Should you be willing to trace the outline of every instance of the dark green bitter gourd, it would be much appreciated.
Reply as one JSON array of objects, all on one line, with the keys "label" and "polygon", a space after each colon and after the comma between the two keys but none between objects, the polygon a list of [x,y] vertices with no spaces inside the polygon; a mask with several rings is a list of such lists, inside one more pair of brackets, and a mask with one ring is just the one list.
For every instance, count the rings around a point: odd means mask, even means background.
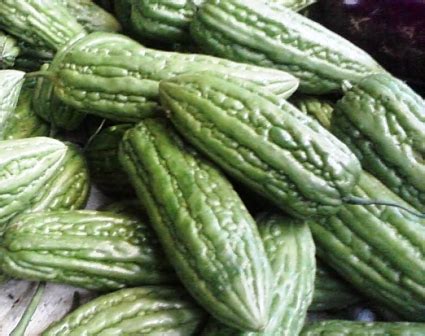
[{"label": "dark green bitter gourd", "polygon": [[259,234],[255,222],[226,178],[213,166],[198,156],[195,152],[185,145],[165,119],[147,118],[126,133],[120,148],[120,159],[137,193],[151,220],[152,224],[165,251],[178,276],[187,289],[210,314],[227,325],[244,330],[262,330],[267,323],[273,281],[269,263]]}]

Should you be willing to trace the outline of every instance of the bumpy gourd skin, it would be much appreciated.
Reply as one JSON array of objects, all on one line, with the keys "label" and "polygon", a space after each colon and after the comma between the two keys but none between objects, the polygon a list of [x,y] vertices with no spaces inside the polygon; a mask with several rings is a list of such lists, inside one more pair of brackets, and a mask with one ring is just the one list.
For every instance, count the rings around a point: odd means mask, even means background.
[{"label": "bumpy gourd skin", "polygon": [[2,243],[3,250],[1,261],[1,269],[8,274],[16,278],[64,283],[95,290],[109,290],[140,285],[155,285],[177,282],[171,267],[163,254],[157,238],[145,219],[126,214],[117,214],[95,211],[81,210],[79,211],[61,211],[34,213],[20,216],[7,226]]},{"label": "bumpy gourd skin", "polygon": [[261,84],[283,97],[287,97],[295,91],[298,85],[298,80],[286,73],[280,71],[241,64],[204,55],[165,52],[146,48],[129,38],[122,35],[106,33],[93,33],[69,44],[56,55],[50,68],[55,94],[66,103],[74,107],[102,117],[125,122],[134,122],[158,113],[158,91],[159,81],[182,73],[212,69],[220,73],[232,73],[236,76]]},{"label": "bumpy gourd skin", "polygon": [[16,58],[19,56],[20,50],[17,44],[17,41],[12,37],[0,31],[0,69],[5,69],[13,67],[15,63]]},{"label": "bumpy gourd skin", "polygon": [[187,336],[196,335],[197,330],[204,319],[205,314],[192,300],[185,292],[183,288],[175,287],[148,286],[130,289],[123,289],[97,298],[82,306],[52,326],[41,335],[46,336],[70,336],[93,335],[122,335],[171,336]]},{"label": "bumpy gourd skin", "polygon": [[2,0],[0,3],[0,26],[6,31],[35,46],[46,46],[51,48],[57,50],[67,43],[71,39],[80,33],[84,32],[84,29],[60,2],[53,0]]},{"label": "bumpy gourd skin", "polygon": [[328,335],[343,336],[355,336],[353,335],[366,336],[424,336],[425,324],[418,323],[398,322],[372,322],[374,323],[348,321],[330,320],[326,321],[316,322],[311,324],[307,324],[300,335],[301,336],[324,336]]},{"label": "bumpy gourd skin", "polygon": [[2,232],[5,224],[19,214],[24,213],[43,211],[49,211],[65,209],[77,209],[85,206],[89,190],[89,180],[87,168],[84,159],[79,151],[72,146],[50,138],[40,137],[35,138],[0,141],[0,230]]},{"label": "bumpy gourd skin", "polygon": [[[310,226],[314,236],[319,257],[323,259],[344,278],[354,286],[358,291],[410,321],[425,321],[425,220],[393,207],[385,206],[372,206],[344,205],[335,216],[315,221],[311,221]],[[383,200],[409,207],[410,206],[388,189],[379,181],[367,173],[363,173],[358,184],[352,192],[355,197]]]},{"label": "bumpy gourd skin", "polygon": [[309,115],[315,119],[326,129],[330,130],[332,121],[332,117],[334,112],[335,107],[335,103],[332,101],[327,99],[323,99],[319,97],[302,95],[292,96],[289,101],[301,111]]},{"label": "bumpy gourd skin", "polygon": [[109,127],[97,134],[86,148],[85,152],[91,175],[93,181],[105,194],[124,196],[131,196],[135,195],[134,190],[131,185],[127,175],[122,168],[118,158],[118,152],[119,144],[123,137],[125,132],[133,126],[130,124],[122,124]]},{"label": "bumpy gourd skin", "polygon": [[274,68],[289,72],[300,79],[300,91],[313,94],[323,94],[341,90],[341,84],[343,80],[357,81],[369,74],[383,69],[366,53],[341,37],[309,19],[283,6],[279,6],[258,0],[207,0],[199,9],[191,25],[192,36],[201,47],[211,54],[236,61]]},{"label": "bumpy gourd skin", "polygon": [[274,285],[270,317],[266,330],[258,332],[239,331],[225,326],[214,320],[209,321],[201,336],[273,336],[297,336],[303,326],[308,307],[312,301],[315,275],[315,248],[311,233],[307,224],[297,220],[290,219],[279,214],[267,213],[261,213],[257,219],[258,228],[265,247],[266,252],[269,259],[274,277]]},{"label": "bumpy gourd skin", "polygon": [[14,70],[0,70],[0,135],[0,139],[4,138],[5,125],[10,116],[14,111],[18,102],[19,97],[24,81],[25,72]]},{"label": "bumpy gourd skin", "polygon": [[343,98],[337,103],[332,122],[332,131],[353,150],[360,160],[363,167],[379,179],[388,187],[406,201],[421,211],[425,211],[425,101],[403,82],[389,75],[378,74],[367,77],[347,92]]},{"label": "bumpy gourd skin", "polygon": [[228,173],[273,202],[284,211],[298,217],[335,214],[342,203],[343,197],[347,196],[356,183],[361,169],[359,162],[347,147],[315,121],[288,103],[256,85],[230,77],[218,76],[213,73],[198,73],[179,76],[160,83],[161,101],[174,125],[189,141]]},{"label": "bumpy gourd skin", "polygon": [[186,288],[211,315],[229,325],[244,330],[261,330],[267,323],[272,281],[270,266],[254,221],[230,184],[219,171],[183,144],[172,128],[162,119],[146,119],[126,133],[120,148],[120,160],[148,213],[157,234],[169,259]]}]

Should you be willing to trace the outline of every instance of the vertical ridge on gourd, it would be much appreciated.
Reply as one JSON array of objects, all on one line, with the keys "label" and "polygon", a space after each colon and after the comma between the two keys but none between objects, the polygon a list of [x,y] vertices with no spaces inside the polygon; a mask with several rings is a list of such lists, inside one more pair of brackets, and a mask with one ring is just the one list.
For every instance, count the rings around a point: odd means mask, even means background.
[{"label": "vertical ridge on gourd", "polygon": [[0,138],[4,138],[5,125],[13,112],[14,113],[24,81],[25,72],[14,70],[0,70],[0,133]]},{"label": "vertical ridge on gourd", "polygon": [[369,74],[383,70],[369,55],[340,36],[328,30],[319,24],[285,7],[259,0],[208,0],[200,7],[191,25],[192,36],[199,45],[211,54],[241,62],[279,69],[290,73],[300,79],[300,91],[305,93],[318,94],[340,91],[343,80],[357,81]]},{"label": "vertical ridge on gourd", "polygon": [[120,159],[142,203],[146,208],[155,230],[171,263],[180,279],[188,290],[208,312],[225,324],[242,329],[261,330],[267,323],[272,281],[270,267],[255,222],[230,184],[220,172],[185,145],[171,127],[162,119],[146,119],[125,134],[120,150]]},{"label": "vertical ridge on gourd", "polygon": [[265,247],[266,253],[271,265],[274,278],[274,286],[269,321],[264,331],[259,332],[239,331],[225,326],[214,320],[209,321],[201,336],[273,336],[297,336],[303,326],[307,311],[313,297],[313,292],[315,273],[315,249],[310,230],[307,224],[301,221],[287,218],[277,214],[269,213],[262,213],[257,218],[258,228]]},{"label": "vertical ridge on gourd", "polygon": [[[425,321],[425,220],[393,207],[372,205],[368,206],[344,205],[335,216],[318,220],[311,220],[310,225],[316,244],[318,255],[361,293],[411,321]],[[375,178],[364,172],[352,193],[355,197],[384,200],[408,207],[410,206],[394,194]]]},{"label": "vertical ridge on gourd", "polygon": [[20,49],[17,42],[13,37],[6,34],[0,31],[0,69],[5,69],[13,67],[15,63],[16,58],[20,55]]},{"label": "vertical ridge on gourd", "polygon": [[1,269],[6,273],[16,278],[31,280],[58,282],[94,290],[104,291],[139,285],[156,285],[176,282],[175,274],[162,252],[160,245],[154,233],[144,218],[134,216],[126,213],[116,214],[105,212],[85,210],[71,210],[33,213],[19,216],[16,220],[8,224],[2,242],[2,248]]},{"label": "vertical ridge on gourd", "polygon": [[116,291],[99,297],[80,307],[51,326],[41,336],[79,336],[84,334],[133,335],[158,335],[189,336],[194,335],[203,321],[205,314],[180,287],[148,286]]},{"label": "vertical ridge on gourd", "polygon": [[332,122],[332,131],[353,150],[360,160],[365,170],[367,170],[380,180],[390,189],[406,201],[421,211],[425,211],[425,101],[403,82],[389,75],[383,74],[377,74],[369,76],[347,91],[342,99],[338,101]]},{"label": "vertical ridge on gourd", "polygon": [[65,103],[73,107],[102,117],[124,122],[134,122],[146,117],[158,114],[159,107],[158,98],[158,91],[159,81],[182,73],[212,69],[217,72],[224,74],[232,72],[234,76],[243,78],[265,86],[275,93],[285,98],[291,95],[296,89],[299,81],[291,75],[281,71],[238,63],[204,55],[178,53],[161,51],[145,48],[138,43],[123,35],[97,32],[89,35],[73,43],[69,44],[56,55],[49,70],[55,94]]},{"label": "vertical ridge on gourd", "polygon": [[338,211],[339,207],[356,183],[361,170],[359,162],[347,147],[318,123],[285,101],[254,84],[226,76],[219,76],[213,73],[194,73],[176,77],[170,80],[162,81],[160,85],[161,100],[172,122],[185,138],[228,173],[271,201],[286,212],[299,217],[322,215],[330,215]]},{"label": "vertical ridge on gourd", "polygon": [[2,0],[0,4],[0,27],[6,31],[35,46],[46,46],[56,50],[63,46],[72,38],[80,33],[84,32],[84,29],[58,0]]}]

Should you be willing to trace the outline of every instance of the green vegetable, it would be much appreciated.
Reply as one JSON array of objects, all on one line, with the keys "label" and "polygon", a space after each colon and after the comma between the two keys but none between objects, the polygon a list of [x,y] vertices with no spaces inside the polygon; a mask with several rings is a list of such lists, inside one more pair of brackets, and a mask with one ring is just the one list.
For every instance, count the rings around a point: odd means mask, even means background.
[{"label": "green vegetable", "polygon": [[12,37],[0,31],[0,69],[4,69],[13,67],[16,59],[20,55],[20,50],[17,44],[17,41]]},{"label": "green vegetable", "polygon": [[268,2],[273,3],[280,5],[282,5],[294,11],[300,11],[308,7],[317,2],[317,0],[267,0]]},{"label": "green vegetable", "polygon": [[266,87],[283,97],[287,97],[297,89],[298,81],[292,76],[280,71],[241,64],[216,58],[210,56],[159,51],[145,48],[129,38],[122,35],[106,33],[93,33],[83,38],[71,43],[57,54],[49,70],[48,77],[51,77],[55,94],[64,102],[75,108],[106,118],[126,122],[134,122],[151,115],[158,114],[158,91],[159,81],[185,72],[200,71],[212,68],[217,72],[224,74],[230,72],[235,76],[250,80]]},{"label": "green vegetable", "polygon": [[114,202],[105,206],[101,208],[101,210],[115,213],[116,214],[122,214],[129,215],[133,217],[136,217],[145,216],[145,212],[144,208],[140,205],[140,202],[136,199],[132,200],[126,200],[122,201]]},{"label": "green vegetable", "polygon": [[203,332],[202,336],[216,336],[259,335],[294,336],[298,335],[303,326],[307,311],[313,297],[313,291],[315,275],[315,248],[309,227],[306,223],[284,217],[280,215],[269,213],[264,213],[258,216],[257,222],[262,240],[273,271],[275,287],[274,286],[270,319],[265,330],[259,333],[238,331],[222,325],[215,321],[211,321]]},{"label": "green vegetable", "polygon": [[[39,77],[34,92],[32,105],[34,110],[40,118],[48,122],[55,128],[62,128],[66,130],[76,130],[84,119],[86,114],[71,107],[63,103],[55,96],[53,91],[54,89],[53,83],[47,78]],[[42,71],[46,71],[50,68],[48,64],[44,64],[41,69]]]},{"label": "green vegetable", "polygon": [[290,102],[295,106],[301,111],[311,116],[315,119],[325,128],[329,130],[331,127],[332,117],[335,107],[335,105],[332,101],[318,97],[310,96],[298,96],[291,97]]},{"label": "green vegetable", "polygon": [[120,160],[148,213],[156,232],[169,259],[186,288],[210,314],[222,322],[233,327],[250,330],[261,330],[267,324],[272,281],[270,267],[255,223],[231,185],[220,172],[183,144],[170,126],[163,119],[146,119],[126,133],[120,148]]},{"label": "green vegetable", "polygon": [[19,48],[20,50],[19,57],[16,59],[14,68],[17,69],[28,72],[36,71],[40,69],[44,63],[50,63],[54,56],[54,52],[50,49],[31,45],[25,42],[19,42]]},{"label": "green vegetable", "polygon": [[425,324],[418,323],[398,322],[388,323],[390,322],[362,322],[331,320],[324,321],[307,324],[304,328],[300,336],[329,336],[333,335],[338,336],[354,336],[356,335],[363,336],[424,336]]},{"label": "green vegetable", "polygon": [[134,195],[134,191],[126,174],[118,160],[118,150],[119,144],[126,131],[131,128],[131,124],[122,124],[106,128],[96,135],[86,148],[85,152],[91,176],[93,181],[105,194],[125,196],[129,196]]},{"label": "green vegetable", "polygon": [[368,77],[346,92],[345,96],[337,103],[332,123],[332,131],[353,150],[360,160],[363,167],[383,182],[390,189],[409,203],[420,210],[425,212],[425,101],[403,82],[385,73]]},{"label": "green vegetable", "polygon": [[357,81],[371,73],[383,71],[381,67],[366,53],[338,35],[328,30],[319,24],[287,8],[259,0],[208,0],[200,7],[191,25],[191,33],[196,42],[208,52],[217,56],[245,63],[254,64],[286,71],[300,79],[300,91],[305,93],[318,94],[340,91],[343,80]]},{"label": "green vegetable", "polygon": [[317,265],[313,303],[308,307],[309,311],[317,311],[336,310],[341,309],[359,302],[361,299],[361,295],[351,288],[352,287],[342,279],[331,269],[319,262]]},{"label": "green vegetable", "polygon": [[0,135],[0,139],[4,138],[5,126],[12,113],[13,114],[16,107],[24,80],[25,73],[21,71],[13,70],[0,70]]},{"label": "green vegetable", "polygon": [[50,131],[49,126],[41,119],[36,115],[31,105],[32,97],[34,90],[29,87],[24,87],[21,92],[15,109],[5,121],[2,136],[4,140],[28,138],[40,136],[48,136]]},{"label": "green vegetable", "polygon": [[49,47],[56,50],[64,45],[75,36],[84,32],[84,29],[60,2],[56,0],[2,0],[0,3],[0,27],[9,33],[16,36],[20,39],[29,43],[35,46]]},{"label": "green vegetable", "polygon": [[[425,220],[394,207],[373,205],[368,206],[344,205],[335,216],[310,222],[310,226],[314,236],[319,256],[357,289],[361,293],[402,316],[410,321],[425,321]],[[364,172],[353,191],[353,195],[361,198],[385,200],[409,207],[406,203],[388,189],[381,182]]]},{"label": "green vegetable", "polygon": [[285,101],[254,84],[222,75],[218,76],[212,73],[194,73],[173,78],[160,84],[160,94],[162,103],[176,128],[195,146],[219,165],[228,173],[271,201],[286,212],[299,217],[322,215],[329,215],[337,212],[345,196],[349,195],[352,189],[357,182],[361,169],[359,162],[347,147],[315,121]]},{"label": "green vegetable", "polygon": [[136,288],[119,290],[99,297],[80,307],[45,331],[41,336],[70,336],[93,335],[109,335],[184,336],[196,335],[196,331],[204,320],[204,312],[197,307],[181,287],[172,287],[148,286]]},{"label": "green vegetable", "polygon": [[19,214],[24,213],[65,209],[76,209],[84,206],[88,196],[89,187],[87,167],[80,152],[72,146],[51,138],[37,137],[28,139],[8,140],[0,141],[0,231],[2,232],[5,224]]},{"label": "green vegetable", "polygon": [[174,273],[165,258],[155,235],[145,219],[138,216],[86,210],[75,211],[65,211],[43,212],[19,216],[16,220],[10,223],[6,228],[2,244],[3,250],[1,269],[9,275],[16,278],[64,283],[80,287],[97,290],[110,290],[130,286],[172,283],[176,281]]},{"label": "green vegetable", "polygon": [[115,18],[115,17],[96,4],[91,0],[59,0],[60,3],[66,7],[71,15],[75,17],[78,22],[89,32],[97,31],[116,32],[121,30],[121,27],[119,23]]},{"label": "green vegetable", "polygon": [[114,0],[113,4],[115,17],[117,18],[124,30],[128,32],[132,32],[132,28],[131,17],[132,6],[131,4],[132,0]]}]

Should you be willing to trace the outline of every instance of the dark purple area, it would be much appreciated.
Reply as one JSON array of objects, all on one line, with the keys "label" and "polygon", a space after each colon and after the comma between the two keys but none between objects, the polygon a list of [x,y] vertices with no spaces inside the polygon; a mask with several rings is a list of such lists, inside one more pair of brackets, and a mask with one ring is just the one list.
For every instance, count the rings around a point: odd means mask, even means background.
[{"label": "dark purple area", "polygon": [[395,75],[407,80],[412,84],[425,89],[425,0],[324,0],[319,1],[320,19],[321,23],[343,36],[367,51],[373,56],[387,69]]}]

